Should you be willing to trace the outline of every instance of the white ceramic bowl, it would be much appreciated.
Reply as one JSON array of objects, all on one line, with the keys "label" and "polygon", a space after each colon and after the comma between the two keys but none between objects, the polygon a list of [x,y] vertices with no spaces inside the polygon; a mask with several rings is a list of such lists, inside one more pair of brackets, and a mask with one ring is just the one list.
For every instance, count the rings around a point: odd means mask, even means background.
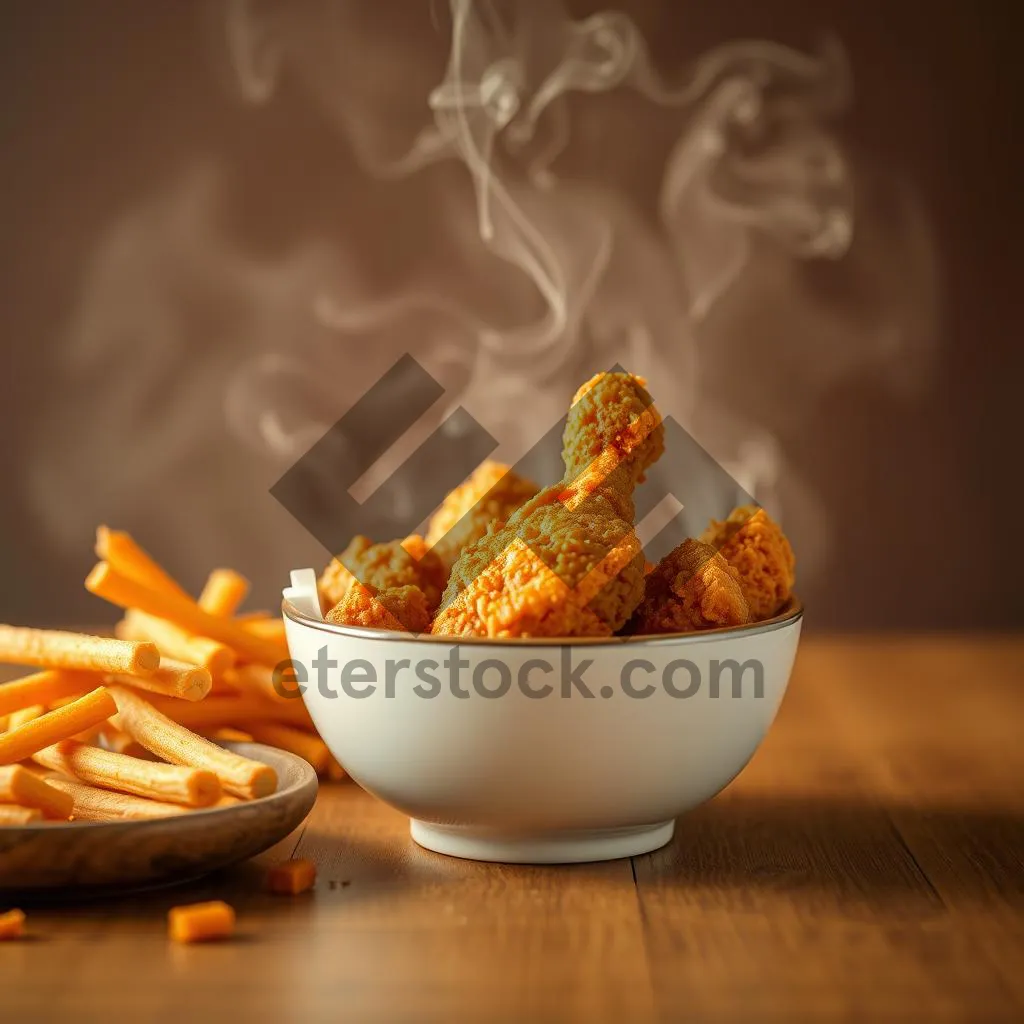
[{"label": "white ceramic bowl", "polygon": [[[502,641],[410,635],[329,624],[285,599],[284,614],[289,647],[312,719],[331,751],[360,785],[411,817],[411,836],[422,846],[444,854],[489,861],[547,863],[601,860],[649,852],[671,840],[676,816],[715,795],[739,773],[765,736],[785,692],[800,636],[802,609],[796,600],[776,619],[745,627],[678,635],[622,639]],[[744,667],[736,691],[729,663]],[[574,670],[591,696],[567,681]]]}]

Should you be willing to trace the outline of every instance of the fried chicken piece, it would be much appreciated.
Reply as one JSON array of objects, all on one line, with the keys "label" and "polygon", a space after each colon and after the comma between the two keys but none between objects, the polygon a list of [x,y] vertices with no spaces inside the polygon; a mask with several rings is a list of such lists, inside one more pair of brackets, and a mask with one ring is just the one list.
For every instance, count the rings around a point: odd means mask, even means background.
[{"label": "fried chicken piece", "polygon": [[[563,438],[563,455],[567,481],[584,478],[587,474],[603,468],[606,487],[615,487],[630,496],[637,483],[643,482],[645,471],[664,453],[664,434],[660,416],[646,391],[646,381],[626,373],[598,373],[578,389],[570,409]],[[610,473],[617,464],[621,470],[621,478],[616,481]]]},{"label": "fried chicken piece", "polygon": [[[418,601],[411,600],[410,595],[392,593],[411,587],[422,592],[427,624],[437,607],[447,579],[446,569],[436,554],[430,550],[420,535],[411,535],[402,540],[374,544],[366,536],[356,536],[341,555],[330,563],[318,581],[322,607],[338,616],[345,614],[341,609],[348,609],[352,615],[366,617],[368,601],[376,597],[391,617],[395,617],[396,609],[409,608],[414,618],[404,628],[416,630],[415,622],[419,622]],[[364,621],[347,621],[337,616],[333,621],[356,625],[367,625]],[[344,599],[354,590],[362,591],[346,604]]]},{"label": "fried chicken piece", "polygon": [[712,628],[742,625],[751,621],[750,609],[741,587],[737,571],[710,545],[689,538],[663,558],[647,578],[644,598],[629,625],[628,632],[641,635],[648,634],[689,632]]},{"label": "fried chicken piece", "polygon": [[539,490],[537,485],[519,475],[504,463],[487,460],[481,464],[465,482],[450,492],[429,522],[426,543],[449,569],[465,548],[484,535],[493,523],[499,528],[505,525],[510,515]]},{"label": "fried chicken piece", "polygon": [[563,439],[563,457],[567,471],[561,483],[545,489],[518,509],[503,528],[493,529],[465,549],[456,562],[432,628],[434,634],[500,637],[609,636],[623,626],[643,596],[644,555],[632,527],[632,490],[649,465],[659,457],[664,447],[662,422],[644,389],[644,380],[625,373],[599,374],[578,391]]},{"label": "fried chicken piece", "polygon": [[410,585],[386,588],[375,595],[357,581],[327,613],[325,617],[328,622],[339,624],[418,633],[429,632],[431,614],[424,592],[419,587]]},{"label": "fried chicken piece", "polygon": [[791,597],[795,581],[795,557],[791,545],[780,527],[763,509],[752,504],[735,508],[724,521],[712,521],[700,540],[715,547],[732,567],[737,570],[740,583],[750,607],[753,620],[758,621],[770,618],[777,614]]}]

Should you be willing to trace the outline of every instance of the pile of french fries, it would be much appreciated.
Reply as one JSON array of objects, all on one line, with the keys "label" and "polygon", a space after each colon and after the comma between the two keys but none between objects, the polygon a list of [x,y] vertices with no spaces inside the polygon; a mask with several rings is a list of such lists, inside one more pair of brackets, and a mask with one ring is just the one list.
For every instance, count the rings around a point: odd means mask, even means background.
[{"label": "pile of french fries", "polygon": [[265,613],[238,614],[249,590],[247,581],[231,569],[212,571],[198,600],[193,598],[126,533],[99,527],[95,551],[100,560],[85,582],[88,590],[125,610],[113,638],[0,624],[0,662],[35,667],[38,671],[0,686],[0,826],[71,819],[110,821],[162,817],[266,796],[277,789],[274,768],[224,749],[215,740],[254,741],[273,745],[304,757],[321,776],[339,780],[345,774],[317,734],[301,700],[283,697],[274,686],[273,672],[288,656],[282,621]]}]

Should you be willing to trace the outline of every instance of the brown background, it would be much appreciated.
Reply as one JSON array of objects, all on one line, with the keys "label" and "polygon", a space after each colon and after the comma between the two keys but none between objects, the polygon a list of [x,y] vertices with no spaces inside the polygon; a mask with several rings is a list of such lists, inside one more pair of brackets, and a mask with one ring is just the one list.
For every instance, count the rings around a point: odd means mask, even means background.
[{"label": "brown background", "polygon": [[[763,36],[806,46],[819,28],[834,28],[848,47],[857,87],[856,106],[844,124],[852,143],[905,171],[921,190],[939,247],[942,308],[936,366],[921,397],[898,402],[867,381],[849,378],[819,403],[812,419],[780,433],[788,454],[823,495],[838,545],[828,571],[804,594],[817,627],[1014,628],[1024,625],[1023,568],[1018,542],[1021,339],[1019,122],[1021,85],[1018,39],[1001,4],[849,3],[664,3],[627,4],[650,38],[655,57],[666,66],[732,36]],[[234,200],[256,243],[271,252],[335,190],[347,154],[311,106],[288,98],[258,112],[238,105],[219,78],[203,25],[208,9],[184,3],[21,2],[0,6],[0,307],[3,311],[4,397],[0,412],[0,477],[3,481],[0,618],[21,622],[100,618],[107,612],[79,591],[90,562],[90,528],[55,547],[30,498],[31,460],[48,457],[32,443],[61,401],[61,424],[74,423],[74,389],[53,397],[52,376],[65,359],[60,342],[97,235],[122,206],[143,196],[196,149],[214,148],[243,170]],[[287,561],[262,561],[259,531],[245,529],[245,489],[263,478],[243,468],[250,456],[224,440],[195,455],[197,486],[234,466],[243,492],[217,508],[240,519],[222,555],[255,578],[262,602],[270,603]],[[118,473],[122,438],[110,435],[108,460],[82,482],[109,520],[137,529],[160,553],[159,531],[182,515],[183,494],[169,496],[160,517],[141,523],[118,504],[127,487],[159,488],[160,480]],[[211,556],[203,548],[200,522],[189,522],[196,544],[169,545],[168,562],[189,584],[197,585]],[[171,396],[189,369],[171,366],[164,376]],[[137,433],[158,429],[159,414],[149,407]],[[736,388],[757,390],[738,365]],[[316,559],[311,547],[290,560]]]}]

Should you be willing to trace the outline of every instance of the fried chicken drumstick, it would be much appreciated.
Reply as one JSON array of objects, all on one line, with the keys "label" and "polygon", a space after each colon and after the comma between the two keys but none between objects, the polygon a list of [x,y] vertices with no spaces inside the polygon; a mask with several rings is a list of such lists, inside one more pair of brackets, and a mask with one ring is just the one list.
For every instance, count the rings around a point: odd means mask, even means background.
[{"label": "fried chicken drumstick", "polygon": [[626,373],[602,373],[585,383],[575,395],[563,439],[563,459],[567,470],[562,482],[543,490],[513,513],[504,527],[491,530],[464,550],[454,564],[432,631],[442,635],[505,637],[572,636],[608,636],[622,628],[643,597],[645,559],[633,529],[633,489],[664,449],[662,421],[645,390],[643,380]]}]

